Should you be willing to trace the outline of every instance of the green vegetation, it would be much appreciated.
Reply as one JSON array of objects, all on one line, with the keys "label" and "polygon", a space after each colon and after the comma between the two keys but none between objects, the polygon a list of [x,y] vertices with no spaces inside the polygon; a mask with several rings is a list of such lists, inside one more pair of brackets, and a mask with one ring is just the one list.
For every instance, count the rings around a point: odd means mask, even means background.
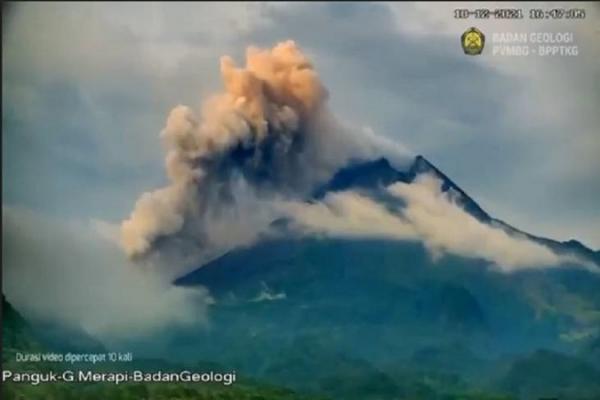
[{"label": "green vegetation", "polygon": [[14,354],[19,350],[25,350],[33,352],[41,351],[43,348],[35,338],[31,328],[25,319],[14,309],[10,303],[6,301],[4,295],[2,295],[2,350],[3,364],[5,360],[14,359]]},{"label": "green vegetation", "polygon": [[[539,351],[514,359],[508,359],[502,368],[478,358],[459,343],[452,343],[445,346],[428,346],[415,350],[410,358],[378,367],[371,363],[335,349],[334,343],[323,334],[300,337],[281,350],[253,374],[253,379],[239,374],[235,383],[229,386],[217,383],[126,383],[117,385],[113,383],[59,383],[32,385],[28,383],[2,382],[1,398],[9,400],[175,400],[196,399],[249,400],[522,400],[545,398],[556,398],[574,400],[596,400],[600,391],[600,371],[582,357],[571,356],[549,351]],[[11,305],[3,299],[3,369],[15,372],[41,372],[86,369],[113,373],[116,365],[108,362],[92,365],[43,362],[22,363],[15,360],[15,353],[51,352],[38,339],[36,333]],[[163,371],[229,371],[223,365],[201,361],[192,366],[175,365],[164,360],[140,359],[118,366],[124,370]],[[476,372],[496,378],[484,383],[470,378],[476,376]],[[597,340],[592,340],[586,349],[589,355],[597,346]],[[240,354],[248,354],[249,350],[238,343]]]},{"label": "green vegetation", "polygon": [[8,400],[24,399],[29,400],[168,400],[182,399],[215,400],[316,400],[325,398],[301,396],[289,390],[256,384],[236,384],[229,387],[203,384],[171,384],[165,383],[143,384],[124,384],[120,385],[108,384],[82,384],[66,383],[33,385],[9,383],[2,386],[2,398]]},{"label": "green vegetation", "polygon": [[[13,400],[121,400],[173,400],[177,399],[268,400],[290,400],[373,399],[450,400],[514,400],[513,398],[481,393],[469,393],[466,386],[455,383],[456,378],[433,373],[421,374],[400,373],[396,374],[380,371],[365,362],[327,354],[325,349],[318,347],[317,353],[301,346],[297,350],[307,350],[302,358],[299,351],[294,357],[290,354],[282,354],[282,363],[277,371],[269,371],[274,383],[294,382],[295,390],[288,389],[240,377],[231,387],[220,384],[166,383],[128,383],[116,385],[112,383],[58,383],[33,385],[26,383],[5,382],[2,386],[2,399]],[[3,368],[16,372],[52,371],[59,372],[68,368],[79,369],[82,365],[70,366],[66,363],[37,362],[33,363],[16,363],[13,356],[17,352],[30,352],[46,350],[35,341],[24,320],[18,319],[21,323],[11,326],[19,328],[19,333],[9,332],[14,337],[20,337],[19,343],[24,344],[23,348],[10,347],[13,358],[4,356]],[[177,370],[178,366],[159,360],[140,360],[127,365],[127,370],[136,369],[148,371],[159,370]],[[99,363],[92,368],[98,371],[110,371],[115,364]],[[323,376],[315,380],[311,379],[310,370],[323,370]],[[319,368],[320,360],[329,359],[324,368]],[[195,370],[200,371],[207,365],[201,362]],[[211,370],[221,370],[220,366],[211,364]],[[304,379],[297,379],[302,373],[307,374]]]},{"label": "green vegetation", "polygon": [[499,384],[501,388],[514,394],[523,399],[555,398],[575,400],[582,399],[597,399],[600,392],[600,373],[591,365],[579,358],[545,350],[540,350],[515,361]]},{"label": "green vegetation", "polygon": [[[314,396],[304,396],[287,389],[242,379],[227,387],[221,384],[191,383],[158,383],[144,384],[128,383],[116,385],[112,383],[57,383],[33,385],[26,383],[3,382],[0,397],[7,400],[164,400],[186,399],[213,400],[317,400],[326,398]],[[17,372],[59,372],[69,368],[76,370],[84,367],[80,365],[72,366],[67,363],[36,362],[28,363],[15,362],[16,352],[35,353],[49,351],[37,339],[31,327],[3,296],[2,300],[3,342],[2,369]],[[160,360],[140,360],[126,369],[137,368],[144,371],[163,370],[177,370],[177,366],[171,365]],[[109,363],[101,363],[92,367],[98,371],[107,371],[115,367]],[[203,364],[198,364],[198,368],[202,369]],[[216,365],[213,369],[220,369]]]}]

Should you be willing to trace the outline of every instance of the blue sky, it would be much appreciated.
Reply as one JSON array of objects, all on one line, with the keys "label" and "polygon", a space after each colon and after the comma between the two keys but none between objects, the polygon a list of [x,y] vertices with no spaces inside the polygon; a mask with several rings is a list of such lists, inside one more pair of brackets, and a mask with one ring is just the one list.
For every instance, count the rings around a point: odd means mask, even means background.
[{"label": "blue sky", "polygon": [[[238,4],[154,3],[15,3],[3,17],[3,205],[17,205],[63,219],[98,219],[117,222],[128,216],[140,192],[164,185],[163,156],[159,135],[169,110],[178,104],[199,105],[203,96],[220,89],[219,56],[229,54],[240,62],[247,45],[271,46],[286,39],[293,39],[312,59],[330,93],[331,107],[340,118],[397,140],[416,153],[425,155],[495,216],[532,233],[562,239],[577,238],[593,248],[600,248],[600,156],[600,48],[599,7],[591,3],[580,4],[589,11],[584,21],[504,21],[468,22],[453,20],[453,10],[460,4],[314,3]],[[473,23],[490,37],[493,32],[573,31],[580,55],[576,57],[492,57],[488,52],[478,57],[466,57],[458,45],[460,34]],[[523,8],[537,7],[536,3],[527,3]]]}]

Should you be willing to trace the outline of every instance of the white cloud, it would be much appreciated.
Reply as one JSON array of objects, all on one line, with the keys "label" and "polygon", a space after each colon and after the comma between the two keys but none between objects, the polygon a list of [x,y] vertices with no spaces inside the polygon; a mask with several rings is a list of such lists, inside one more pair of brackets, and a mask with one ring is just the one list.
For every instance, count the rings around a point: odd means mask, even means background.
[{"label": "white cloud", "polygon": [[49,218],[25,209],[3,206],[3,291],[11,302],[28,317],[38,320],[56,321],[81,329],[107,343],[135,337],[141,337],[155,333],[166,327],[202,324],[206,317],[207,307],[212,301],[206,290],[176,287],[158,274],[145,270],[148,266],[134,265],[128,262],[116,242],[110,240],[115,230],[110,224],[95,222],[88,224],[76,221],[66,221]]},{"label": "white cloud", "polygon": [[421,240],[435,257],[445,253],[484,259],[494,264],[502,270],[508,272],[524,268],[533,268],[553,266],[566,261],[574,261],[569,257],[560,257],[546,247],[521,237],[512,236],[501,229],[481,222],[466,212],[453,201],[452,195],[441,191],[441,183],[437,178],[427,175],[421,175],[412,185],[399,182],[388,187],[387,192],[407,204],[400,212],[392,211],[364,195],[349,191],[328,194],[322,202],[314,203],[282,203],[281,208],[294,222],[299,230],[304,233],[319,233],[334,236],[387,238],[397,240]]},{"label": "white cloud", "polygon": [[415,229],[418,235],[433,252],[444,252],[485,259],[496,264],[501,268],[508,271],[518,268],[541,267],[558,264],[563,260],[548,248],[523,238],[512,236],[499,228],[495,228],[480,221],[466,212],[451,199],[452,194],[441,192],[441,182],[432,176],[425,175],[420,177],[412,184],[397,183],[389,187],[388,191],[393,195],[407,202],[407,206],[403,211],[404,216]]},{"label": "white cloud", "polygon": [[297,228],[306,233],[316,232],[328,234],[335,236],[354,237],[389,238],[401,240],[417,238],[416,232],[412,226],[400,216],[391,213],[381,205],[369,198],[351,191],[329,193],[322,202],[309,203],[291,202],[283,202],[279,205],[281,210],[298,224]]}]

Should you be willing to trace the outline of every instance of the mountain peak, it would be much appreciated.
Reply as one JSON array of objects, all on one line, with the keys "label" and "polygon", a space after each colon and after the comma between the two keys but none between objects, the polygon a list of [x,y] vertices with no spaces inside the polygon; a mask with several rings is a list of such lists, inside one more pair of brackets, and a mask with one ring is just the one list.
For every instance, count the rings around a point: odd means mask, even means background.
[{"label": "mountain peak", "polygon": [[417,155],[414,160],[410,168],[410,172],[413,174],[424,173],[433,171],[437,173],[441,172],[422,155]]},{"label": "mountain peak", "polygon": [[[350,190],[365,191],[377,196],[387,187],[399,181],[411,185],[421,174],[428,174],[437,178],[441,183],[441,192],[452,191],[452,201],[472,216],[481,222],[488,224],[492,224],[496,227],[502,229],[509,234],[519,235],[550,248],[558,254],[575,254],[600,266],[600,252],[596,252],[588,248],[579,242],[574,240],[563,242],[533,235],[520,230],[501,220],[492,217],[475,201],[455,183],[431,162],[421,155],[417,155],[408,169],[404,171],[397,170],[385,157],[367,161],[354,162],[338,170],[329,181],[315,190],[312,194],[311,199],[321,199],[329,193]],[[285,226],[286,220],[280,220],[275,223]]]},{"label": "mountain peak", "polygon": [[456,198],[458,204],[469,213],[481,221],[486,222],[491,222],[492,218],[467,194],[455,183],[424,157],[421,155],[417,155],[409,170],[410,181],[412,182],[418,175],[426,173],[436,176],[442,183],[441,191],[446,192],[451,189],[459,195]]},{"label": "mountain peak", "polygon": [[458,194],[456,200],[461,207],[481,221],[490,222],[492,218],[456,184],[423,156],[417,155],[408,170],[404,172],[395,169],[385,157],[365,162],[353,163],[339,170],[329,182],[319,188],[313,193],[313,197],[319,199],[323,197],[329,192],[341,191],[351,189],[377,189],[388,186],[396,182],[412,183],[420,174],[432,174],[442,182],[442,191],[445,192],[451,189]]},{"label": "mountain peak", "polygon": [[395,169],[386,158],[381,158],[369,161],[351,164],[337,171],[331,179],[324,185],[320,187],[314,192],[313,197],[318,199],[324,197],[326,193],[346,190],[351,188],[364,189],[371,189],[386,186],[398,181],[409,182],[409,176]]}]

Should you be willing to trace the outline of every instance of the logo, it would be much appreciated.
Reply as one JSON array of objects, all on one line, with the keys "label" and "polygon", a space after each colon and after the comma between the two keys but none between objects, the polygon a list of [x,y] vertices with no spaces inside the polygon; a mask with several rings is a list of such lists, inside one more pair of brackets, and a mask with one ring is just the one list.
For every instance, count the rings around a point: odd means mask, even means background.
[{"label": "logo", "polygon": [[485,41],[485,35],[481,31],[474,27],[471,27],[464,32],[461,37],[461,43],[464,53],[468,55],[478,55],[482,53],[484,47]]}]

